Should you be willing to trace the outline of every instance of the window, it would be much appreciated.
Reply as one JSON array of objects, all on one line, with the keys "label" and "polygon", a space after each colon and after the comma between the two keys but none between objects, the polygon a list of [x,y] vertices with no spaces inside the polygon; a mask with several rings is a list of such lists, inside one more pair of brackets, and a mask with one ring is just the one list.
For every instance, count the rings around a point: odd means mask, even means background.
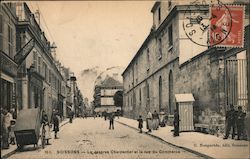
[{"label": "window", "polygon": [[173,43],[173,33],[172,26],[171,24],[168,28],[168,37],[169,47],[172,47]]},{"label": "window", "polygon": [[8,55],[13,58],[14,54],[13,53],[14,49],[13,51],[13,31],[11,27],[10,26],[9,24],[8,27],[8,48],[9,54]]},{"label": "window", "polygon": [[51,70],[49,70],[49,83],[51,83]]},{"label": "window", "polygon": [[160,75],[159,80],[159,111],[161,111],[162,105],[162,78]]},{"label": "window", "polygon": [[142,99],[141,88],[139,91],[139,102],[141,103],[139,103],[141,106]]},{"label": "window", "polygon": [[41,73],[41,57],[38,57],[38,73]]},{"label": "window", "polygon": [[45,76],[45,64],[46,66],[45,62],[42,62],[42,74],[45,79],[46,79]]},{"label": "window", "polygon": [[158,40],[158,49],[159,47],[158,57],[159,61],[162,57],[162,39],[160,37]]},{"label": "window", "polygon": [[136,78],[136,85],[138,82],[138,62],[136,60],[135,68],[136,66],[135,70],[136,74],[135,72],[136,76],[135,74]]},{"label": "window", "polygon": [[148,83],[147,86],[147,100],[149,104],[150,97],[149,86],[149,85]]},{"label": "window", "polygon": [[4,33],[3,32],[3,17],[4,16],[0,15],[0,34]]},{"label": "window", "polygon": [[127,94],[127,101],[126,106],[129,106],[129,96]]},{"label": "window", "polygon": [[45,68],[44,73],[45,71],[44,78],[45,76],[45,81],[48,81],[48,71],[47,73],[48,69],[47,71],[47,65],[45,63]]},{"label": "window", "polygon": [[146,53],[147,59],[147,71],[149,71],[150,65],[150,51],[148,47],[147,50],[147,55]]},{"label": "window", "polygon": [[159,25],[161,21],[161,8],[159,6],[158,11],[158,15]]},{"label": "window", "polygon": [[0,50],[3,50],[3,15],[0,14]]},{"label": "window", "polygon": [[39,69],[37,67],[37,54],[34,50],[33,55],[33,62],[35,70]]}]

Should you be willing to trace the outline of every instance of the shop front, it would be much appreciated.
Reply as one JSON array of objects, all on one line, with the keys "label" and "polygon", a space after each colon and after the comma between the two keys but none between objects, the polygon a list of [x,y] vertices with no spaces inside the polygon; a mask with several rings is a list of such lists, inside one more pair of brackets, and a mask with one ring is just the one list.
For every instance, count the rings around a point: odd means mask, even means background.
[{"label": "shop front", "polygon": [[5,54],[2,51],[0,54],[0,89],[1,87],[0,94],[0,104],[1,108],[6,109],[9,111],[12,109],[15,109],[16,111],[16,84],[15,79],[17,75],[17,64],[10,58]]}]

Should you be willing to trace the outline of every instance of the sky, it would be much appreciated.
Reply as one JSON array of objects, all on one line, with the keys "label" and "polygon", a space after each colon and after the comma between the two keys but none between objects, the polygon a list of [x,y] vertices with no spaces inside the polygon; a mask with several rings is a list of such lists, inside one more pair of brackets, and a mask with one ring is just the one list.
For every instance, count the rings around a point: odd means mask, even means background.
[{"label": "sky", "polygon": [[72,1],[45,1],[29,1],[28,4],[30,8],[34,13],[38,8],[41,14],[40,16],[41,26],[49,40],[56,43],[57,48],[56,53],[56,57],[65,67],[69,67],[75,74],[77,78],[78,85],[84,96],[92,100],[93,92],[93,82],[98,75],[99,74],[107,69],[115,66],[119,74],[121,74],[127,66],[149,33],[152,25],[153,16],[150,11],[155,1]]}]

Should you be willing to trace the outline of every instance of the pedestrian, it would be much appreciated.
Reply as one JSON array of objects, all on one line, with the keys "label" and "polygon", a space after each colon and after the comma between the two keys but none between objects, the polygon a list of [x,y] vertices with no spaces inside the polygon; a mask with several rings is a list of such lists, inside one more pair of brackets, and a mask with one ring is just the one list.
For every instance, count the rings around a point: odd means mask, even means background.
[{"label": "pedestrian", "polygon": [[8,149],[9,147],[9,138],[10,124],[11,119],[12,121],[12,116],[5,108],[3,111],[3,129],[0,131],[3,131],[3,149]]},{"label": "pedestrian", "polygon": [[11,122],[12,119],[13,121],[13,117],[11,113],[12,112],[10,112],[6,110],[7,114],[5,116],[5,125],[8,131],[7,135],[8,137],[8,141],[9,143],[10,136]]},{"label": "pedestrian", "polygon": [[71,109],[69,113],[69,118],[70,118],[69,122],[72,123],[73,121],[74,113],[72,109]]},{"label": "pedestrian", "polygon": [[54,138],[57,139],[58,139],[57,134],[58,131],[59,133],[59,118],[57,113],[55,113],[53,117],[53,124]]},{"label": "pedestrian", "polygon": [[49,145],[50,145],[49,140],[50,138],[51,140],[50,130],[50,126],[48,117],[46,113],[45,112],[44,110],[43,112],[42,121],[43,127],[45,131],[45,135],[44,139],[46,140],[46,144]]},{"label": "pedestrian", "polygon": [[115,118],[114,113],[110,113],[109,118],[110,122],[109,123],[109,129],[114,129],[114,116]]},{"label": "pedestrian", "polygon": [[105,121],[106,121],[107,117],[107,113],[106,109],[103,113]]},{"label": "pedestrian", "polygon": [[152,114],[149,110],[146,118],[146,123],[148,131],[149,132],[151,132],[152,126]]},{"label": "pedestrian", "polygon": [[141,133],[142,133],[143,124],[143,120],[141,115],[140,115],[138,120],[137,118],[138,123],[138,127],[140,131],[138,132]]},{"label": "pedestrian", "polygon": [[241,136],[245,137],[244,136],[244,122],[246,115],[246,113],[242,111],[242,107],[240,106],[238,106],[238,112],[236,121],[237,129],[237,140],[240,140]]},{"label": "pedestrian", "polygon": [[17,120],[13,119],[9,122],[11,123],[10,128],[10,144],[15,145],[15,138],[14,129],[16,121]]},{"label": "pedestrian", "polygon": [[174,122],[173,120],[174,128],[174,134],[173,135],[174,137],[179,136],[179,120],[180,122],[179,118],[179,114],[177,110],[175,108],[174,113]]},{"label": "pedestrian", "polygon": [[156,109],[152,115],[153,123],[153,130],[157,130],[159,126],[159,115],[156,111]]},{"label": "pedestrian", "polygon": [[0,123],[1,127],[0,131],[1,129],[0,133],[1,145],[1,149],[2,149],[4,144],[3,143],[4,129],[4,117],[3,110],[4,109],[0,108],[1,114],[1,122]]},{"label": "pedestrian", "polygon": [[230,110],[226,112],[226,133],[224,138],[222,139],[226,139],[230,136],[229,135],[232,127],[232,139],[234,139],[235,135],[235,127],[236,123],[235,125],[236,116],[237,112],[235,110],[233,105],[231,103],[230,106]]}]

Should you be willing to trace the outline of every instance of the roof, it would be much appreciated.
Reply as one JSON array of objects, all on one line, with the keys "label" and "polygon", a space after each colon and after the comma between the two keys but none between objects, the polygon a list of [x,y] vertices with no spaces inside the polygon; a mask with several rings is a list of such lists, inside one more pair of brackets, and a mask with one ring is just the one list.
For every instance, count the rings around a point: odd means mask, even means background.
[{"label": "roof", "polygon": [[151,10],[151,12],[154,12],[156,9],[160,4],[160,2],[158,1],[156,1],[153,6]]},{"label": "roof", "polygon": [[188,94],[175,94],[176,102],[194,102],[195,101],[193,95],[190,93],[186,93]]},{"label": "roof", "polygon": [[123,84],[117,80],[116,81],[113,77],[107,76],[104,81],[100,82],[102,83],[97,86],[102,87],[108,88],[111,87],[123,87]]}]

